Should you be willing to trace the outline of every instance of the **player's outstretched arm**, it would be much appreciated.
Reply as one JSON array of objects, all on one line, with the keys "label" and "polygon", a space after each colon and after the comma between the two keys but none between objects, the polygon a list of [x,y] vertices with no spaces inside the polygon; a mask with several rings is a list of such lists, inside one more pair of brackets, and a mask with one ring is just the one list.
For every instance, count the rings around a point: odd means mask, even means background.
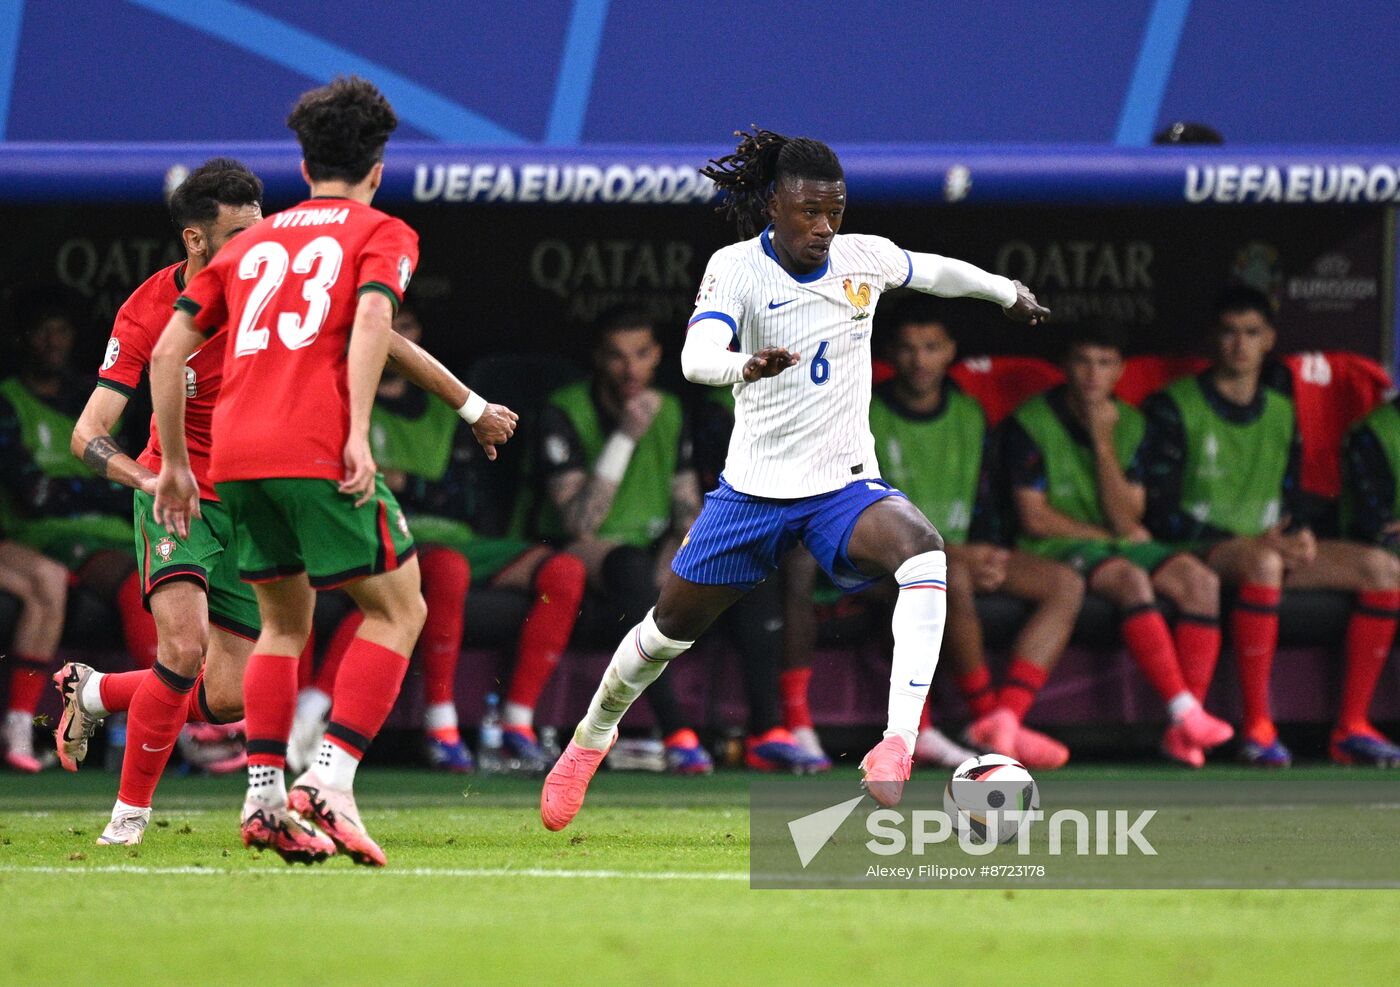
[{"label": "player's outstretched arm", "polygon": [[683,373],[687,379],[694,383],[716,386],[753,381],[766,377],[772,377],[798,362],[799,354],[780,347],[767,347],[753,354],[735,353],[728,349],[734,331],[725,323],[717,319],[707,318],[690,325],[681,356]]},{"label": "player's outstretched arm", "polygon": [[99,476],[149,494],[154,494],[157,475],[124,453],[117,445],[111,431],[127,407],[128,400],[125,395],[108,387],[98,386],[93,391],[74,428],[70,442],[71,451]]},{"label": "player's outstretched arm", "polygon": [[1014,320],[1034,325],[1048,318],[1051,312],[1037,302],[1033,293],[1021,283],[983,270],[967,262],[934,254],[908,252],[910,269],[908,285],[913,289],[944,297],[971,297],[996,302]]},{"label": "player's outstretched arm", "polygon": [[153,517],[171,532],[183,538],[188,535],[190,519],[200,517],[197,483],[190,465],[185,435],[185,364],[206,340],[196,327],[192,316],[182,309],[177,308],[153,349],[148,372],[158,432],[162,449],[162,468],[156,484]]},{"label": "player's outstretched arm", "polygon": [[477,440],[492,461],[497,457],[496,446],[504,443],[512,437],[518,422],[518,415],[505,406],[488,402],[473,392],[442,363],[416,343],[395,332],[391,336],[388,356],[405,378],[439,398],[455,410],[470,425]]}]

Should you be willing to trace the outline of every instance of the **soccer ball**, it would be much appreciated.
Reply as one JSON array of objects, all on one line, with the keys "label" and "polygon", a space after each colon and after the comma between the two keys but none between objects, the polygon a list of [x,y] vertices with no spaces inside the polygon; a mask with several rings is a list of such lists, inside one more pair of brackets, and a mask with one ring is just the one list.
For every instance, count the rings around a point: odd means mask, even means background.
[{"label": "soccer ball", "polygon": [[[1028,819],[1005,818],[1004,814],[1013,810],[1024,812],[1040,808],[1040,800],[1037,785],[1025,767],[1013,758],[997,754],[986,754],[966,760],[955,769],[944,791],[944,809],[957,832],[961,834],[966,827],[977,844],[992,841],[1001,844],[1014,840],[1022,828],[1030,823]],[[989,813],[992,809],[997,811],[996,831],[989,834]]]}]

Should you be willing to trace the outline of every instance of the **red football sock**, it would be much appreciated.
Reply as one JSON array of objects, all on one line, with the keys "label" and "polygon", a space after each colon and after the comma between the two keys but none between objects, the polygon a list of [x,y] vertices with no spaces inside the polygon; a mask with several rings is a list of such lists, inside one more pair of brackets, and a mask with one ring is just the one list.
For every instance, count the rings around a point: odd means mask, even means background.
[{"label": "red football sock", "polygon": [[299,659],[298,668],[298,692],[308,687],[312,682],[314,675],[315,634],[314,627],[308,637],[307,643]]},{"label": "red football sock", "polygon": [[537,571],[534,581],[534,598],[520,635],[517,660],[506,699],[509,703],[532,709],[554,671],[573,631],[586,582],[586,568],[581,560],[569,554],[557,554],[545,561]]},{"label": "red football sock", "polygon": [[337,675],[344,657],[364,619],[363,613],[357,609],[344,618],[335,631],[328,646],[323,662],[315,677],[314,686],[328,695],[334,694]]},{"label": "red football sock", "polygon": [[808,688],[812,672],[811,667],[800,667],[781,671],[779,677],[779,685],[783,710],[784,726],[790,730],[813,726],[813,722],[808,704]]},{"label": "red football sock", "polygon": [[126,647],[136,666],[143,670],[152,667],[156,660],[158,645],[157,631],[154,619],[143,605],[141,580],[138,572],[132,572],[120,585],[115,600],[122,625]]},{"label": "red football sock", "polygon": [[1010,710],[1020,723],[1034,702],[1036,695],[1048,677],[1048,671],[1023,658],[1014,657],[1007,670],[1005,681],[997,696],[997,705]]},{"label": "red football sock", "polygon": [[99,693],[103,707],[110,712],[121,712],[129,709],[140,686],[147,674],[147,669],[127,672],[105,674],[99,681]]},{"label": "red football sock", "polygon": [[982,663],[974,671],[958,674],[956,678],[958,688],[974,717],[979,718],[991,712],[997,706],[997,697],[992,685],[991,675],[986,665]]},{"label": "red football sock", "polygon": [[127,744],[123,760],[118,799],[128,805],[148,807],[177,737],[186,720],[189,697],[196,680],[177,675],[157,662],[142,674],[143,680],[131,703],[127,727]]},{"label": "red football sock", "polygon": [[422,590],[427,609],[427,617],[419,640],[418,649],[422,657],[425,682],[425,702],[430,705],[453,702],[456,671],[463,633],[464,609],[470,585],[470,568],[466,559],[458,552],[443,547],[434,547],[419,553],[419,561],[422,574]]},{"label": "red football sock", "polygon": [[204,695],[204,670],[201,669],[194,682],[194,686],[190,691],[187,706],[186,723],[209,723],[218,722],[210,715]]},{"label": "red football sock", "polygon": [[326,738],[357,758],[361,758],[392,710],[409,663],[408,657],[375,643],[356,637],[346,651],[333,695],[332,715],[325,734]]},{"label": "red football sock", "polygon": [[1198,701],[1203,703],[1216,668],[1221,646],[1221,632],[1218,618],[1183,613],[1179,617],[1174,629],[1174,641],[1183,677],[1187,686]]},{"label": "red football sock", "polygon": [[9,710],[32,714],[36,711],[45,684],[48,680],[47,670],[48,662],[42,659],[34,659],[16,655],[10,677]]},{"label": "red football sock", "polygon": [[295,710],[298,657],[254,653],[250,658],[245,671],[243,687],[248,759],[249,765],[285,768],[286,743],[292,726]]},{"label": "red football sock", "polygon": [[932,728],[931,705],[931,699],[926,699],[925,703],[921,710],[919,729],[920,732]]},{"label": "red football sock", "polygon": [[1155,605],[1147,604],[1125,612],[1121,627],[1122,636],[1128,649],[1149,683],[1165,702],[1171,699],[1187,689],[1171,634],[1159,609]]},{"label": "red football sock", "polygon": [[1360,592],[1348,627],[1346,641],[1346,668],[1337,727],[1338,733],[1343,734],[1370,730],[1368,714],[1379,675],[1388,657],[1395,634],[1400,608],[1400,591],[1373,591]]},{"label": "red football sock", "polygon": [[1241,585],[1231,617],[1231,630],[1240,681],[1244,714],[1244,734],[1251,740],[1261,744],[1271,744],[1277,735],[1271,716],[1269,689],[1272,663],[1276,649],[1278,632],[1278,608],[1281,592],[1280,587],[1251,583]]}]

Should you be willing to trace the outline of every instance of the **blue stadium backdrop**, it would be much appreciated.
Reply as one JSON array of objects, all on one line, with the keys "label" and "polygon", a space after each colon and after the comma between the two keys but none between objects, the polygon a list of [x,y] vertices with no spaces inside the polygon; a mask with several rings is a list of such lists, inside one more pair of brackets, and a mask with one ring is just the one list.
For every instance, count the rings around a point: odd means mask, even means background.
[{"label": "blue stadium backdrop", "polygon": [[[1064,316],[1103,314],[1125,322],[1145,345],[1181,351],[1199,344],[1208,296],[1228,277],[1248,279],[1279,298],[1285,348],[1349,347],[1393,359],[1395,202],[1400,196],[1400,119],[1390,105],[1400,82],[1400,24],[1392,0],[1338,0],[1322,8],[1299,0],[1122,0],[878,2],[644,4],[635,0],[531,0],[521,3],[335,3],[246,0],[0,0],[0,223],[25,233],[0,242],[5,282],[62,281],[82,298],[92,324],[86,357],[96,358],[115,305],[176,248],[159,204],[167,183],[215,152],[242,156],[268,181],[270,209],[299,196],[296,155],[281,121],[297,93],[338,73],[360,72],[387,90],[404,122],[390,154],[383,200],[423,232],[424,260],[415,288],[438,349],[459,362],[498,349],[545,346],[576,353],[583,326],[605,304],[626,299],[654,309],[677,338],[707,254],[729,237],[695,168],[731,145],[730,130],[752,123],[829,138],[846,160],[852,194],[851,229],[888,234],[911,248],[950,252],[1029,282]],[[1046,335],[1009,327],[974,307],[963,313],[981,351],[1046,350]],[[1225,133],[1225,148],[1153,149],[1151,133],[1178,118],[1205,121]]]}]

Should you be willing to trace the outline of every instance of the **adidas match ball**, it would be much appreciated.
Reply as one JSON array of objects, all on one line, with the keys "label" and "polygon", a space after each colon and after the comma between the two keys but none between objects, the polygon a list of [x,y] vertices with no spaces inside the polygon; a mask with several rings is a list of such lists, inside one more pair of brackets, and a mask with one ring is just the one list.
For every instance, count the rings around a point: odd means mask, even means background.
[{"label": "adidas match ball", "polygon": [[[960,836],[966,828],[975,843],[1006,843],[1016,838],[1021,828],[1029,824],[1029,819],[1005,816],[1012,810],[1023,812],[1038,809],[1040,805],[1038,789],[1033,778],[1022,764],[1011,757],[995,754],[987,754],[969,759],[957,767],[945,788],[944,809]],[[996,813],[995,830],[989,833],[993,809]]]}]

